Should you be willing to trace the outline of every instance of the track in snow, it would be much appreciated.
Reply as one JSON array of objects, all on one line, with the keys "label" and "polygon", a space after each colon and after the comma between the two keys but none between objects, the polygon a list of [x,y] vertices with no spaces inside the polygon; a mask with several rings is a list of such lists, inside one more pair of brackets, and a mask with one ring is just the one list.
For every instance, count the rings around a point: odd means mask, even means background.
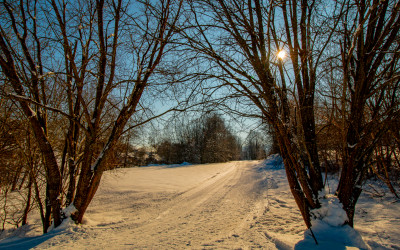
[{"label": "track in snow", "polygon": [[[272,159],[268,162],[249,161],[187,166],[171,166],[119,169],[106,172],[98,191],[87,212],[84,225],[62,225],[43,236],[41,232],[40,217],[35,209],[29,216],[29,224],[16,230],[0,241],[0,249],[28,249],[36,247],[40,249],[204,249],[251,249],[255,248],[272,249],[293,249],[296,243],[303,239],[305,227],[298,209],[289,190],[284,169],[274,166],[276,160]],[[357,228],[366,242],[374,249],[399,249],[399,230],[398,201],[388,196],[384,198],[374,198],[364,192],[357,205],[356,212]],[[328,182],[333,191],[337,180],[332,177]]]},{"label": "track in snow", "polygon": [[143,248],[165,249],[170,248],[193,248],[197,249],[212,248],[275,248],[275,244],[257,227],[258,217],[263,215],[268,205],[265,195],[267,184],[264,173],[257,170],[255,162],[233,162],[226,164],[214,164],[187,166],[174,168],[162,167],[152,167],[132,169],[123,169],[107,175],[87,212],[87,224],[82,227],[73,227],[69,233],[56,236],[37,246],[41,248],[55,247],[59,248],[79,246],[81,248],[116,248],[120,249]]}]

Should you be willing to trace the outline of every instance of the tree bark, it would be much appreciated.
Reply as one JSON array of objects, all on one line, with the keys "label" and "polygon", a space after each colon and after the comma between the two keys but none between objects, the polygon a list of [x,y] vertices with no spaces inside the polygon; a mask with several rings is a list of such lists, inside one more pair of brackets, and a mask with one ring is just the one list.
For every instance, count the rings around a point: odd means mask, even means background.
[{"label": "tree bark", "polygon": [[25,208],[23,213],[22,222],[22,226],[27,224],[28,213],[29,213],[31,205],[32,186],[32,177],[33,176],[29,175],[28,188],[28,192],[26,202]]}]

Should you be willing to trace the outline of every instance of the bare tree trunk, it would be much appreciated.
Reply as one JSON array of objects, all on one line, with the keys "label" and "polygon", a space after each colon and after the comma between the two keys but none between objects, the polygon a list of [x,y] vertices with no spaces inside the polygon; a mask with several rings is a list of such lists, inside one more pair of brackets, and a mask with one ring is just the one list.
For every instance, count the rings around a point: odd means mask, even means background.
[{"label": "bare tree trunk", "polygon": [[[24,89],[22,80],[17,71],[16,63],[13,57],[12,49],[6,41],[7,38],[0,32],[0,47],[2,51],[2,55],[0,58],[0,65],[3,70],[4,74],[10,82],[16,94],[21,97],[18,101],[23,112],[29,120],[31,127],[33,131],[39,147],[45,159],[46,178],[48,185],[48,190],[49,206],[52,206],[54,225],[56,227],[61,224],[61,206],[59,196],[61,189],[61,176],[58,167],[57,161],[51,145],[47,136],[47,125],[45,111],[44,112],[39,109],[35,111],[30,107],[29,100]],[[17,28],[13,9],[8,2],[4,2],[3,4],[9,15],[11,17],[13,30],[16,35],[32,74],[30,80],[32,85],[34,98],[36,102],[40,103],[40,95],[44,99],[46,98],[40,93],[39,86],[41,82],[39,78],[42,68],[40,57],[37,65],[31,54],[26,43],[28,31],[27,21],[25,17],[24,3],[21,1],[20,5],[18,6],[23,18],[23,35],[20,34]],[[40,55],[41,51],[39,40],[36,40],[37,49],[36,53]],[[36,28],[32,34],[37,39]],[[36,21],[34,18],[34,25],[36,25]]]},{"label": "bare tree trunk", "polygon": [[[276,131],[278,131],[276,137],[278,141],[280,148],[280,152],[282,157],[284,161],[285,169],[289,185],[291,192],[300,211],[307,228],[311,228],[311,217],[310,212],[313,207],[309,205],[311,204],[307,200],[303,191],[299,183],[298,177],[296,175],[295,169],[301,168],[298,166],[294,166],[299,164],[295,155],[296,155],[291,148],[290,141],[288,137],[287,133],[282,134],[281,129],[277,128]],[[314,209],[320,205],[315,204]]]},{"label": "bare tree trunk", "polygon": [[[28,172],[24,172],[23,177],[19,185],[18,189],[21,190],[24,184],[27,177],[28,176],[29,176]],[[16,176],[14,180],[13,186],[15,189],[14,184],[15,186],[18,182],[19,181],[20,173],[16,174],[18,175],[18,177]],[[23,167],[21,164],[20,171],[21,171]]]},{"label": "bare tree trunk", "polygon": [[69,181],[68,184],[68,188],[66,198],[66,206],[68,206],[73,202],[75,194],[76,184],[76,177],[77,179],[76,171],[76,167],[75,162],[73,159],[69,159],[68,168],[68,177]]},{"label": "bare tree trunk", "polygon": [[[98,188],[102,176],[102,172],[96,171],[96,172],[93,177],[89,180],[90,182],[82,187],[78,186],[76,196],[74,202],[74,206],[76,207],[77,211],[78,212],[74,213],[72,218],[78,223],[82,223],[82,220],[84,215]],[[81,178],[80,181],[82,180]]]},{"label": "bare tree trunk", "polygon": [[31,171],[31,173],[34,186],[35,195],[37,204],[38,204],[39,210],[40,215],[42,223],[43,233],[46,233],[48,229],[48,223],[46,223],[45,215],[42,201],[40,197],[40,192],[39,187],[35,178],[35,177]]},{"label": "bare tree trunk", "polygon": [[50,193],[50,189],[49,184],[46,184],[46,190],[45,205],[44,221],[43,226],[45,229],[45,233],[47,233],[47,231],[49,228],[51,224],[51,216],[52,210]]},{"label": "bare tree trunk", "polygon": [[[23,166],[24,165],[20,164],[17,169],[14,175],[14,177],[12,181],[12,185],[11,189],[12,191],[16,190],[16,187],[18,183],[20,176]],[[22,183],[21,185],[19,185],[19,191],[21,188]],[[25,179],[25,176],[22,178]],[[21,182],[23,183],[24,181]]]},{"label": "bare tree trunk", "polygon": [[[314,192],[318,195],[318,191],[323,190],[323,184],[321,170],[319,161],[316,135],[315,128],[314,103],[316,82],[316,70],[319,61],[314,59],[313,53],[317,53],[322,54],[323,50],[318,52],[312,51],[311,38],[314,34],[312,33],[310,27],[311,25],[310,20],[315,16],[314,1],[301,1],[301,3],[297,1],[289,2],[284,1],[281,6],[285,23],[286,37],[290,53],[290,58],[293,65],[293,71],[297,90],[299,114],[299,127],[298,136],[300,143],[301,160],[309,172],[311,181],[310,183],[313,187]],[[283,71],[280,69],[281,78],[284,79]],[[323,43],[328,43],[329,41],[320,41]],[[277,40],[275,33],[273,38]],[[300,17],[296,16],[299,11]],[[279,45],[278,40],[275,44]],[[273,31],[276,28],[272,27]]]},{"label": "bare tree trunk", "polygon": [[[349,8],[346,13],[357,14],[353,24],[344,23],[344,29],[342,33],[343,40],[340,45],[341,49],[344,88],[342,112],[349,115],[344,117],[343,160],[343,167],[337,191],[337,195],[342,203],[348,217],[348,224],[353,227],[355,205],[361,193],[363,184],[368,170],[368,163],[380,139],[388,130],[388,125],[394,117],[398,116],[398,86],[396,76],[397,72],[394,65],[398,65],[399,57],[399,46],[393,46],[400,28],[400,1],[363,1]],[[349,105],[345,101],[349,92],[350,102],[349,110],[344,109]],[[345,16],[345,18],[353,18],[353,16]]]},{"label": "bare tree trunk", "polygon": [[31,205],[31,198],[32,190],[32,186],[33,180],[32,182],[32,177],[30,174],[29,178],[28,187],[28,192],[27,196],[26,203],[22,218],[22,226],[27,224],[28,213],[29,213]]}]

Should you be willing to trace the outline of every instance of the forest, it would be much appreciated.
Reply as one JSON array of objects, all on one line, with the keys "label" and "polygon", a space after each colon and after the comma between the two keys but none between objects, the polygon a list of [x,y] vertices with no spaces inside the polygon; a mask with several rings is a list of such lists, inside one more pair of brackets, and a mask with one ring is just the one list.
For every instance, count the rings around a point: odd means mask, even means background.
[{"label": "forest", "polygon": [[[44,234],[52,224],[56,228],[69,216],[77,223],[81,223],[106,171],[114,168],[155,163],[212,163],[248,159],[263,159],[270,153],[279,153],[282,157],[290,190],[307,228],[311,228],[315,210],[324,205],[323,191],[327,172],[337,172],[339,183],[335,194],[347,216],[345,224],[353,227],[355,208],[366,181],[372,177],[381,180],[398,199],[400,184],[400,0],[283,1],[167,0],[2,0],[0,10],[0,202],[2,230],[9,225],[16,227],[26,224],[30,210],[39,210]],[[229,116],[238,119],[253,119],[259,126],[245,139],[237,136],[235,130],[224,118]],[[134,159],[139,154],[146,155],[148,150],[136,148],[144,137],[153,137],[146,147],[151,147],[154,162]],[[24,201],[15,212],[7,209],[8,196],[12,192],[19,192]],[[183,121],[171,135],[166,132],[177,120]],[[143,127],[151,126],[160,136],[153,136]],[[72,206],[73,214],[64,214],[63,209]],[[199,114],[197,119],[188,119],[192,113]]]}]

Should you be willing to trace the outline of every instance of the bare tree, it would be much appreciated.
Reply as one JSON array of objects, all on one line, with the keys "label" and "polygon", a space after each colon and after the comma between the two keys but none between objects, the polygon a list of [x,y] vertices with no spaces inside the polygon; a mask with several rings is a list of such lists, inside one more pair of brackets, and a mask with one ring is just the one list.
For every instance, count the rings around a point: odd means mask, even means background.
[{"label": "bare tree", "polygon": [[[25,115],[28,118],[37,142],[45,160],[46,175],[48,184],[48,191],[49,197],[47,205],[52,208],[55,227],[61,223],[61,204],[58,198],[61,191],[61,177],[54,151],[48,138],[47,117],[47,110],[43,108],[47,103],[47,98],[44,72],[41,55],[43,47],[39,38],[36,19],[37,13],[36,2],[24,3],[22,0],[19,4],[3,1],[2,5],[6,11],[2,16],[7,20],[6,27],[1,26],[0,41],[0,45],[2,53],[0,60],[0,64],[7,81],[12,87],[14,92],[14,96],[17,97],[19,104]],[[42,105],[31,106],[32,102]]]},{"label": "bare tree", "polygon": [[[283,3],[280,7],[272,3],[268,4],[260,1],[196,1],[190,6],[195,24],[193,29],[189,28],[182,33],[188,44],[207,61],[213,61],[213,68],[209,70],[208,77],[218,79],[220,85],[237,93],[239,97],[245,96],[261,111],[262,117],[270,124],[274,131],[285,163],[287,175],[292,192],[305,220],[307,227],[311,227],[310,218],[310,209],[319,207],[318,193],[323,186],[316,145],[313,103],[314,98],[316,66],[319,64],[311,59],[315,50],[310,44],[317,39],[317,33],[312,33],[312,29],[304,29],[306,25],[311,25],[312,16],[316,11],[314,5],[309,4],[305,0],[299,7],[295,2]],[[276,58],[276,53],[284,46],[289,46],[295,78],[296,91],[290,91],[282,62]],[[275,27],[275,14],[279,7],[284,19],[284,28],[287,38],[278,32],[278,27]],[[292,114],[290,105],[294,102],[288,98],[294,98],[300,112]],[[276,77],[276,73],[281,74],[280,78]],[[296,16],[300,11],[301,17]]]},{"label": "bare tree", "polygon": [[[348,216],[348,224],[353,227],[354,207],[361,190],[370,157],[378,139],[388,130],[387,122],[398,115],[398,55],[399,3],[395,1],[341,1],[330,3],[327,11],[328,2],[310,1],[225,1],[191,1],[188,8],[192,16],[192,24],[181,30],[182,37],[205,67],[209,66],[207,73],[202,75],[207,87],[215,93],[217,88],[221,93],[236,93],[237,98],[248,98],[261,112],[263,117],[273,128],[284,162],[290,188],[307,227],[311,227],[311,210],[320,207],[320,191],[324,188],[318,151],[315,113],[316,109],[316,92],[319,81],[317,75],[327,68],[334,67],[335,73],[341,67],[339,74],[344,81],[340,92],[336,92],[331,101],[339,111],[342,124],[336,131],[342,131],[342,137],[337,137],[336,144],[342,145],[343,150],[341,154],[343,168],[337,194]],[[275,55],[280,49],[289,49],[290,61],[279,60]],[[338,63],[338,51],[334,38],[340,41],[342,60]],[[207,79],[216,79],[218,84],[212,85]]]},{"label": "bare tree", "polygon": [[[61,188],[67,183],[66,205],[73,204],[76,210],[72,217],[79,224],[98,187],[103,173],[107,168],[107,160],[125,129],[128,120],[142,109],[139,103],[144,92],[151,82],[151,78],[162,59],[169,50],[168,44],[174,33],[174,26],[179,18],[182,1],[163,0],[157,1],[138,1],[132,6],[122,0],[64,1],[53,0],[48,3],[35,1],[3,2],[6,13],[1,14],[7,21],[1,23],[0,44],[1,50],[0,63],[5,80],[13,88],[6,95],[17,100],[25,115],[29,120],[44,159],[49,197],[47,199],[51,205],[52,217],[55,227],[59,225],[64,217],[61,211],[63,193]],[[49,133],[48,120],[49,113],[63,116],[65,132],[64,146],[59,149]],[[49,91],[58,85],[61,91],[65,91],[67,98],[56,98],[50,102]],[[125,64],[128,58],[119,59],[124,50],[134,51],[132,62]],[[121,98],[116,98],[117,90],[122,94]],[[62,155],[58,165],[57,156]],[[134,127],[146,121],[139,121]],[[47,60],[43,63],[45,55]]]},{"label": "bare tree", "polygon": [[342,113],[343,117],[343,168],[337,194],[347,213],[350,225],[353,225],[354,212],[355,206],[362,189],[362,185],[365,180],[369,161],[378,142],[389,129],[389,124],[399,116],[399,87],[400,81],[399,68],[400,46],[399,42],[400,18],[400,1],[348,1],[346,5],[346,15],[343,16],[341,24],[341,62],[343,77]]}]

